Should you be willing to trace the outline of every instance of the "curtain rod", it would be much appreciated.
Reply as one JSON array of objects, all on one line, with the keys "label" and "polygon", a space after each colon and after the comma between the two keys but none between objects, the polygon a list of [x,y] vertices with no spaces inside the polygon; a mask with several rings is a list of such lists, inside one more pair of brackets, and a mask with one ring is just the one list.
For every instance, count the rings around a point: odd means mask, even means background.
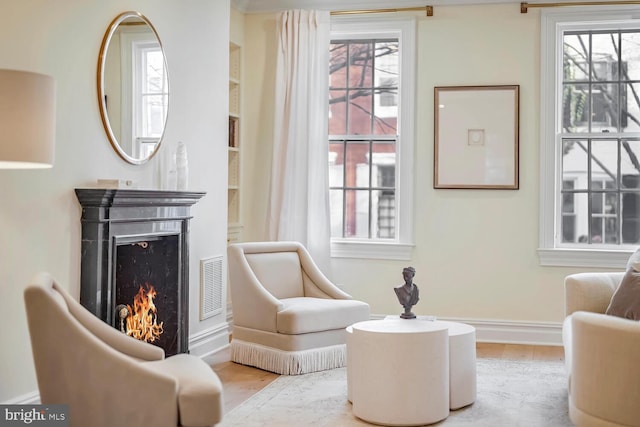
[{"label": "curtain rod", "polygon": [[337,15],[348,15],[359,14],[382,13],[398,12],[411,11],[425,11],[426,16],[433,16],[433,6],[423,6],[421,7],[411,7],[399,8],[377,9],[353,10],[335,11],[331,11],[330,14],[334,16]]},{"label": "curtain rod", "polygon": [[607,5],[629,5],[640,4],[640,0],[619,0],[615,1],[592,1],[570,2],[544,3],[531,3],[523,2],[520,4],[521,8],[521,13],[527,13],[529,8],[557,7],[574,6],[589,6],[596,5],[600,6]]}]

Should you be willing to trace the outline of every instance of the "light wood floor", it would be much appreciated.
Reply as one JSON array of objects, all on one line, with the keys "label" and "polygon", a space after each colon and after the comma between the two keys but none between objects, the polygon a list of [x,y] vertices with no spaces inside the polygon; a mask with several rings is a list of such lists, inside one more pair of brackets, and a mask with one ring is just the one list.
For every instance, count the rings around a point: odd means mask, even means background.
[{"label": "light wood floor", "polygon": [[[237,364],[230,361],[230,352],[228,348],[206,359],[211,365],[221,380],[224,390],[224,405],[225,411],[231,410],[276,379],[279,375],[251,367]],[[477,343],[477,358],[496,358],[508,360],[546,360],[561,361],[565,358],[562,346],[542,346],[484,343]]]}]

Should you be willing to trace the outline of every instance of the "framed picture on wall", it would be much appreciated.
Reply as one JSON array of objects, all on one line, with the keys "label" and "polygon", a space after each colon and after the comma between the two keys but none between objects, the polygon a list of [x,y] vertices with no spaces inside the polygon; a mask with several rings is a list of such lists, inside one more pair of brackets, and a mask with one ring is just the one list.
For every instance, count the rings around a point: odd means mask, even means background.
[{"label": "framed picture on wall", "polygon": [[519,85],[496,85],[494,86],[462,86],[434,87],[434,189],[519,189]]}]

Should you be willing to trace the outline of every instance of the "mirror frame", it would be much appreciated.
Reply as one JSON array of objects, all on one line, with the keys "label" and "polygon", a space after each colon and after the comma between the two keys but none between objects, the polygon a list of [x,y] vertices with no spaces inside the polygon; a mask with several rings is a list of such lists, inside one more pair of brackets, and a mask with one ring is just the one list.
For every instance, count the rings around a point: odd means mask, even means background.
[{"label": "mirror frame", "polygon": [[156,146],[151,154],[144,158],[136,158],[125,152],[114,134],[108,117],[104,86],[104,73],[108,47],[115,32],[126,19],[134,17],[139,19],[146,23],[154,34],[162,51],[166,77],[167,81],[167,88],[169,88],[169,76],[166,57],[160,38],[155,28],[147,18],[141,13],[134,11],[127,11],[118,15],[110,24],[102,40],[98,61],[97,76],[97,84],[99,109],[103,126],[112,147],[122,159],[131,164],[138,165],[143,164],[147,162],[156,155],[163,141],[168,115],[170,90],[167,96],[167,112],[165,116],[165,121],[162,133]]}]

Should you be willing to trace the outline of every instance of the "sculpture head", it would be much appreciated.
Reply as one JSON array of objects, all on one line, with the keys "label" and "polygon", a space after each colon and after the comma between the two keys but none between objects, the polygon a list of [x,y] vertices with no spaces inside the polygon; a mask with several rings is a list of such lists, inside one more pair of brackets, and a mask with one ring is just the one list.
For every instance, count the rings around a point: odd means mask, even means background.
[{"label": "sculpture head", "polygon": [[402,274],[406,281],[407,277],[412,278],[415,276],[415,269],[412,267],[408,267],[404,268]]}]

